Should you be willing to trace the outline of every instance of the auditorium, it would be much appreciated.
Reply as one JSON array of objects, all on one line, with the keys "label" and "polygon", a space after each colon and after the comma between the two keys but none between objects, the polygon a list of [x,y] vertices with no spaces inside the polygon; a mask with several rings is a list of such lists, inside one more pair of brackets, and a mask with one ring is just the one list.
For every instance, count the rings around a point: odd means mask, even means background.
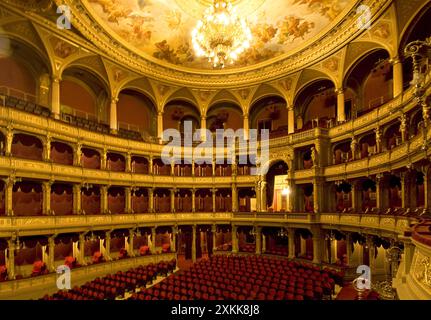
[{"label": "auditorium", "polygon": [[[431,300],[431,97],[431,0],[1,0],[0,5],[0,300],[35,300],[39,303],[55,300],[121,300],[139,303],[172,300],[172,314],[208,314],[210,301],[250,301],[254,303],[219,310],[237,314],[260,315],[259,302],[275,301],[299,304],[309,301],[332,300]],[[199,306],[187,303],[199,299]]]}]

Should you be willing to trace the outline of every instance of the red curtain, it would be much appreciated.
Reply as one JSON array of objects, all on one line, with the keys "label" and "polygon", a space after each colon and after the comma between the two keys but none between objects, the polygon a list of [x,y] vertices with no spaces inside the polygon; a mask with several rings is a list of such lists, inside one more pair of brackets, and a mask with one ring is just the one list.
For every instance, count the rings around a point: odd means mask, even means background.
[{"label": "red curtain", "polygon": [[51,150],[50,154],[51,156],[51,160],[55,163],[67,165],[73,165],[73,149],[68,145],[63,143],[57,142],[52,142],[51,145]]},{"label": "red curtain", "polygon": [[40,184],[28,182],[19,182],[14,185],[12,199],[12,203],[14,214],[17,216],[33,216],[42,214],[42,202],[43,198],[42,189]]},{"label": "red curtain", "polygon": [[41,141],[37,138],[29,135],[23,134],[15,134],[12,143],[11,152],[14,157],[22,158],[34,160],[42,160],[43,147]]},{"label": "red curtain", "polygon": [[73,195],[72,186],[68,185],[58,184],[53,184],[51,188],[51,210],[55,212],[55,215],[69,215],[73,214]]},{"label": "red curtain", "polygon": [[94,169],[100,169],[100,162],[101,160],[100,155],[97,151],[90,149],[86,148],[82,148],[81,163],[83,167],[83,168]]},{"label": "red curtain", "polygon": [[81,201],[82,203],[81,207],[84,212],[85,210],[85,214],[89,215],[93,215],[100,214],[101,209],[100,204],[100,192],[98,188],[91,188],[87,190],[86,188],[82,189]]}]

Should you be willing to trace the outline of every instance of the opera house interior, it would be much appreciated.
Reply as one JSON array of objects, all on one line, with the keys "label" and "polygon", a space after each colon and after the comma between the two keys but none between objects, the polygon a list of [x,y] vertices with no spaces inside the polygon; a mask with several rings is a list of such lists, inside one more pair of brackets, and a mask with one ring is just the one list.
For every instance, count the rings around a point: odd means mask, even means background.
[{"label": "opera house interior", "polygon": [[0,5],[0,300],[346,300],[431,300],[431,56],[431,0],[1,0]]}]

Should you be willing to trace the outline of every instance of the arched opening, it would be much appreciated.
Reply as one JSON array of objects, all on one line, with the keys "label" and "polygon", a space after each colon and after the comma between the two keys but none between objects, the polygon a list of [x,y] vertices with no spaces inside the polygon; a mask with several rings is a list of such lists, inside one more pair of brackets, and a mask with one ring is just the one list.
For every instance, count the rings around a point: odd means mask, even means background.
[{"label": "arched opening", "polygon": [[120,154],[111,152],[107,152],[107,169],[112,171],[119,172],[124,172],[126,166],[125,161],[126,161],[124,156]]},{"label": "arched opening", "polygon": [[242,112],[241,108],[237,105],[233,103],[229,102],[222,102],[212,105],[208,110],[206,116],[206,126],[211,132],[215,133],[217,129],[230,129],[237,130],[243,128],[243,119]]},{"label": "arched opening", "polygon": [[96,150],[85,147],[81,149],[81,164],[83,168],[94,169],[100,169],[101,164],[101,160],[100,153]]},{"label": "arched opening", "polygon": [[80,127],[95,131],[101,131],[105,133],[109,133],[109,116],[110,98],[106,84],[99,76],[85,68],[78,66],[72,66],[64,70],[63,75],[63,79],[60,84],[60,99],[62,119]]},{"label": "arched opening", "polygon": [[336,196],[336,211],[339,212],[345,212],[351,209],[352,207],[352,195],[351,193],[352,189],[352,185],[349,183],[345,181],[341,182],[341,183],[337,184],[335,189],[336,193],[335,198]]},{"label": "arched opening", "polygon": [[139,133],[146,137],[156,135],[157,128],[157,124],[154,120],[157,114],[155,105],[152,100],[142,93],[132,89],[123,89],[118,96],[117,109],[117,114],[119,133],[129,134],[130,131]]},{"label": "arched opening", "polygon": [[171,212],[171,205],[170,190],[168,189],[157,188],[154,192],[154,196],[153,201],[154,199],[154,204],[153,208],[156,213],[167,213]]},{"label": "arched opening", "polygon": [[73,189],[72,185],[63,183],[54,183],[51,187],[50,204],[50,208],[53,215],[69,215],[73,214]]},{"label": "arched opening", "polygon": [[256,210],[255,202],[256,200],[256,193],[254,189],[252,188],[239,188],[238,190],[238,194],[239,202],[238,200],[239,207],[239,211],[242,212],[251,212]]},{"label": "arched opening", "polygon": [[376,197],[376,182],[370,179],[364,179],[361,184],[362,196],[362,211],[367,213],[368,212],[373,209],[376,208],[377,204]]},{"label": "arched opening", "polygon": [[322,79],[310,83],[300,90],[294,101],[294,105],[297,111],[296,125],[298,130],[307,130],[318,126],[326,128],[330,127],[336,123],[337,97],[335,91],[335,87],[332,81],[326,79]]},{"label": "arched opening", "polygon": [[212,192],[208,189],[200,189],[196,191],[195,196],[195,210],[198,212],[211,212],[213,211],[213,207]]},{"label": "arched opening", "polygon": [[57,141],[53,141],[52,143],[51,141],[51,149],[50,156],[51,160],[55,163],[67,165],[73,165],[73,158],[74,156],[72,147],[65,143]]},{"label": "arched opening", "polygon": [[34,136],[22,133],[18,133],[13,136],[11,150],[12,156],[15,157],[28,159],[35,160],[43,160],[43,147],[42,143],[40,139]]},{"label": "arched opening", "polygon": [[42,215],[43,211],[43,196],[42,187],[40,183],[31,181],[21,181],[14,184],[12,198],[12,204],[13,212],[15,216],[33,216]]},{"label": "arched opening", "polygon": [[312,237],[313,237],[312,233],[307,229],[301,229],[303,228],[299,229],[295,229],[295,256],[302,259],[311,260],[313,259],[313,241]]},{"label": "arched opening", "polygon": [[358,140],[360,157],[362,159],[377,153],[376,138],[376,134],[373,132],[367,134]]},{"label": "arched opening", "polygon": [[163,121],[163,129],[175,129],[179,131],[184,138],[184,123],[191,123],[192,135],[195,131],[195,130],[200,128],[200,114],[199,110],[196,106],[189,102],[182,100],[173,100],[168,103],[164,108]]},{"label": "arched opening", "polygon": [[125,193],[124,188],[120,187],[110,187],[108,190],[108,211],[112,214],[124,214],[125,210]]},{"label": "arched opening", "polygon": [[175,208],[176,212],[192,212],[192,191],[188,189],[181,189],[175,193]]},{"label": "arched opening", "polygon": [[88,185],[86,186],[81,188],[81,208],[84,214],[89,215],[96,215],[101,213],[101,204],[100,187],[98,186],[92,186]]},{"label": "arched opening", "polygon": [[138,156],[132,156],[131,159],[131,166],[132,172],[137,173],[144,174],[148,174],[149,172],[149,162],[147,158]]},{"label": "arched opening", "polygon": [[351,145],[351,141],[344,141],[346,142],[341,142],[335,145],[333,149],[334,164],[339,164],[347,162],[352,160],[353,154],[352,156]]},{"label": "arched opening", "polygon": [[[0,38],[1,43],[9,43],[9,52],[0,56],[0,70],[3,70],[0,74],[0,93],[9,97],[13,97],[21,102],[28,102],[32,103],[34,109],[34,104],[39,104],[45,106],[49,105],[50,78],[49,74],[51,74],[48,57],[38,51],[38,50],[19,40],[8,38],[2,35]],[[13,100],[15,107],[21,107],[24,111],[26,103],[19,103],[17,100]]]},{"label": "arched opening", "polygon": [[132,213],[147,213],[149,208],[149,201],[148,190],[145,188],[139,188],[135,189],[132,189],[131,200],[132,209]]},{"label": "arched opening", "polygon": [[353,118],[360,116],[381,105],[392,99],[393,95],[393,85],[392,78],[393,74],[392,67],[389,61],[389,53],[383,49],[377,49],[368,53],[355,63],[347,73],[344,83],[346,90],[345,95],[346,105],[350,104],[351,113]]},{"label": "arched opening", "polygon": [[249,114],[250,128],[258,130],[259,135],[263,129],[268,129],[271,137],[283,135],[287,135],[288,131],[287,122],[288,124],[288,114],[287,105],[286,101],[282,98],[278,96],[268,96],[270,97],[265,97],[255,102],[250,108]]},{"label": "arched opening", "polygon": [[282,161],[278,161],[271,165],[266,175],[266,179],[267,185],[266,193],[267,203],[262,204],[265,210],[268,206],[268,210],[273,211],[286,211],[289,207],[288,203],[289,199],[286,193],[288,187],[286,181],[289,168],[285,162],[281,160]]}]

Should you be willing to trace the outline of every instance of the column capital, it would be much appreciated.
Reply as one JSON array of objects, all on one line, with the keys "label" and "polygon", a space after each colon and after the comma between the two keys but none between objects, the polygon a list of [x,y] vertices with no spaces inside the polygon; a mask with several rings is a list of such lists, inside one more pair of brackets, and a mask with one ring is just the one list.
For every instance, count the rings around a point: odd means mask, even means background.
[{"label": "column capital", "polygon": [[344,94],[345,90],[344,92],[344,88],[337,88],[333,91],[335,91],[335,93],[339,95]]},{"label": "column capital", "polygon": [[159,116],[163,116],[164,112],[165,111],[158,111],[157,114]]},{"label": "column capital", "polygon": [[119,100],[118,97],[111,97],[111,104],[117,104]]},{"label": "column capital", "polygon": [[395,57],[389,59],[389,63],[392,65],[400,64],[401,62],[401,60],[399,56],[395,56]]}]

